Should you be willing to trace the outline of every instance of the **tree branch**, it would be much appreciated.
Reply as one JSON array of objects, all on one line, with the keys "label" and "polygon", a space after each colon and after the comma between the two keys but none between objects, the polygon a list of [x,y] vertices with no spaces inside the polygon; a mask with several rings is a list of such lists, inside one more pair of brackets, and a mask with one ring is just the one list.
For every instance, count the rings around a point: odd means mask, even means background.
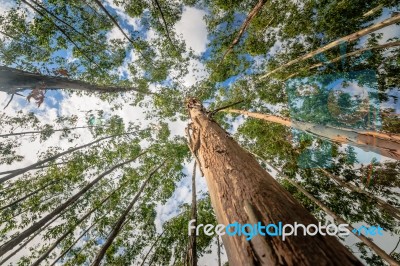
[{"label": "tree branch", "polygon": [[234,46],[238,44],[241,38],[250,24],[253,19],[258,13],[262,8],[267,1],[265,0],[259,0],[259,1],[255,7],[251,10],[246,19],[241,26],[237,35],[236,36],[236,37],[230,45],[224,54],[218,66],[221,65],[224,60],[229,53],[233,51]]}]

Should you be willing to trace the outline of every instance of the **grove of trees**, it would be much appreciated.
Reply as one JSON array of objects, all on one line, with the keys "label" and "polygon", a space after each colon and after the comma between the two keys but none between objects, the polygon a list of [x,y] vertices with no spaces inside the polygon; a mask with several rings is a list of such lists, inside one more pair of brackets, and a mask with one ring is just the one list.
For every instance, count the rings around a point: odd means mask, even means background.
[{"label": "grove of trees", "polygon": [[[156,0],[68,0],[0,0],[0,100],[0,175],[0,265],[234,265],[400,265],[400,0],[350,0],[335,1],[313,0],[286,1]],[[355,233],[343,238],[326,235],[281,237],[258,236],[249,241],[243,236],[188,234],[188,223],[192,219],[197,224],[264,223],[349,224],[350,230],[362,226],[382,226],[385,235],[373,237]],[[95,99],[97,106],[87,102],[85,111],[67,105],[67,99]],[[207,32],[203,51],[192,46],[202,32]],[[204,14],[200,22],[189,14]],[[200,189],[206,183],[207,191]]]}]

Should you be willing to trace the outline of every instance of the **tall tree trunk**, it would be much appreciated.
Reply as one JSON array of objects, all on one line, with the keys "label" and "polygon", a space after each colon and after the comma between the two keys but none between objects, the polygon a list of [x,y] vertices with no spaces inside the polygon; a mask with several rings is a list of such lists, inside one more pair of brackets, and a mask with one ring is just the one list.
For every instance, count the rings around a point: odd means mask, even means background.
[{"label": "tall tree trunk", "polygon": [[6,262],[13,257],[21,250],[25,247],[44,230],[55,221],[59,218],[59,215],[58,215],[55,217],[49,222],[34,234],[26,241],[19,246],[16,250],[11,253],[6,257],[2,260],[0,261],[0,265],[4,265],[5,263]]},{"label": "tall tree trunk", "polygon": [[0,178],[0,184],[1,184],[12,178],[34,169],[39,166],[45,163],[47,163],[53,161],[62,156],[73,152],[90,146],[104,140],[119,136],[126,135],[124,134],[120,135],[116,135],[104,137],[96,140],[87,144],[86,144],[73,148],[67,150],[45,159],[37,162],[26,167],[22,168],[19,169],[6,176]]},{"label": "tall tree trunk", "polygon": [[[198,156],[208,185],[211,201],[215,211],[218,223],[226,225],[236,222],[242,224],[258,221],[264,224],[277,223],[289,224],[300,223],[305,225],[312,224],[318,224],[317,220],[281,186],[278,182],[263,169],[252,155],[243,149],[215,122],[208,117],[201,103],[194,99],[189,99],[187,104],[192,122],[190,126],[193,146],[192,148]],[[335,237],[318,235],[314,236],[305,236],[301,234],[294,237],[290,237],[284,241],[278,237],[268,237],[256,236],[250,242],[246,240],[244,235],[231,237],[224,235],[222,239],[231,265],[362,265]]]},{"label": "tall tree trunk", "polygon": [[47,184],[35,190],[20,198],[4,206],[0,207],[0,211],[13,206],[26,199],[36,194],[40,191],[59,181],[60,180],[53,180]]},{"label": "tall tree trunk", "polygon": [[257,113],[234,109],[228,109],[230,110],[225,110],[226,112],[242,114],[251,117],[271,122],[278,123],[282,125],[311,133],[315,135],[329,139],[334,142],[353,145],[362,148],[363,150],[375,152],[389,158],[400,160],[400,137],[399,135],[373,131],[354,131],[350,129],[338,128],[314,124],[306,122],[292,121],[288,119],[266,114]]},{"label": "tall tree trunk", "polygon": [[[192,177],[192,198],[191,215],[191,219],[189,220],[195,220],[195,221],[192,226],[197,226],[197,209],[196,188],[196,160],[194,160],[194,163]],[[197,266],[197,257],[196,238],[195,229],[192,229],[191,233],[189,237],[189,241],[188,260],[188,266]]]},{"label": "tall tree trunk", "polygon": [[[383,49],[399,46],[400,46],[400,41],[394,41],[396,42],[392,42],[384,44],[371,47],[368,47],[351,52],[340,56],[330,60],[326,62],[321,62],[313,65],[305,69],[310,70],[329,64],[334,63],[344,59],[348,57],[360,54],[366,51],[374,50]],[[285,78],[285,80],[287,80],[296,76],[300,74],[302,72],[297,72]]]},{"label": "tall tree trunk", "polygon": [[39,266],[42,261],[46,259],[49,255],[58,245],[62,241],[70,234],[74,231],[76,227],[86,219],[94,212],[99,209],[99,207],[107,201],[111,196],[115,194],[115,192],[122,188],[121,184],[119,187],[114,190],[106,197],[100,202],[99,202],[95,208],[93,208],[76,222],[75,225],[68,230],[60,237],[48,248],[46,252],[41,255],[31,266]]},{"label": "tall tree trunk", "polygon": [[390,25],[400,22],[400,14],[397,14],[383,21],[349,35],[341,38],[311,52],[299,57],[284,64],[262,76],[261,75],[261,80],[279,71],[292,65],[313,57],[318,54],[322,53],[331,49],[337,46],[341,43],[346,42],[350,42],[358,39],[368,34],[376,31]]},{"label": "tall tree trunk", "polygon": [[101,174],[88,184],[72,197],[48,214],[43,218],[10,240],[1,246],[0,247],[0,256],[4,255],[7,252],[12,249],[26,238],[38,230],[54,217],[59,214],[73,203],[78,200],[81,196],[89,190],[103,178],[112,172],[116,169],[121,167],[136,160],[140,156],[145,153],[141,153],[137,157],[118,164],[106,171]]},{"label": "tall tree trunk", "polygon": [[122,226],[134,205],[137,201],[147,185],[150,180],[157,171],[163,166],[165,162],[163,162],[157,167],[153,170],[150,173],[145,181],[144,181],[139,190],[128,206],[118,220],[114,225],[112,230],[103,246],[96,256],[94,262],[93,260],[92,266],[98,266],[103,258],[107,250],[111,245],[114,240],[117,236],[122,228]]},{"label": "tall tree trunk", "polygon": [[[62,165],[68,163],[66,162],[61,162],[59,163],[50,164],[39,166],[38,166],[32,169],[32,170],[41,169],[47,168],[52,166],[55,165]],[[11,170],[0,172],[0,175],[9,174],[15,172],[16,172],[22,169],[23,168],[18,168],[20,169]],[[9,188],[7,187],[8,188],[3,188],[5,189]]]},{"label": "tall tree trunk", "polygon": [[146,94],[153,94],[150,92],[146,92],[136,88],[98,85],[88,83],[63,77],[49,76],[39,74],[20,70],[4,66],[0,66],[0,90],[10,94],[27,89],[31,89],[38,85],[43,84],[45,85],[46,90],[68,89],[82,91],[93,92],[112,93],[121,92],[134,91]]},{"label": "tall tree trunk", "polygon": [[217,234],[217,250],[218,262],[218,266],[221,266],[221,249],[220,238]]},{"label": "tall tree trunk", "polygon": [[[330,216],[336,220],[338,224],[348,224],[347,222],[331,210],[302,187],[298,183],[282,174],[279,170],[273,167],[268,163],[266,164],[272,168],[278,173],[287,181],[294,186],[300,191],[315,204],[321,208],[325,212]],[[350,224],[348,228],[351,232],[365,244],[372,250],[380,257],[384,260],[390,265],[400,265],[399,263],[390,256],[383,250],[373,242],[363,235],[359,234],[353,232],[354,228]]]}]

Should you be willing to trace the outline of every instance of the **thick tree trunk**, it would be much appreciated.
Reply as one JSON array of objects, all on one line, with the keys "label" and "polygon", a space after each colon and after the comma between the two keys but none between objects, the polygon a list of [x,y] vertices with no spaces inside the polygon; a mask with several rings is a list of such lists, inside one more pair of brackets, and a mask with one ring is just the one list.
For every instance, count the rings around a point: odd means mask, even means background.
[{"label": "thick tree trunk", "polygon": [[306,122],[292,121],[288,119],[270,115],[245,111],[244,110],[228,109],[230,110],[225,110],[226,112],[242,114],[251,117],[271,122],[278,123],[285,126],[308,132],[321,137],[329,139],[333,142],[352,145],[356,146],[366,151],[370,151],[375,152],[383,156],[397,160],[400,160],[400,135],[371,131],[354,131],[350,129],[337,128],[309,123]]},{"label": "thick tree trunk", "polygon": [[0,90],[10,94],[27,89],[31,89],[41,84],[45,85],[46,90],[68,89],[91,92],[112,93],[121,92],[134,91],[146,94],[153,94],[150,92],[145,92],[135,88],[111,86],[105,86],[90,84],[82,81],[61,77],[50,76],[40,75],[42,74],[28,72],[4,66],[0,66]]},{"label": "thick tree trunk", "polygon": [[157,167],[153,170],[150,173],[146,180],[144,181],[139,190],[128,206],[115,224],[105,243],[101,249],[96,256],[95,260],[93,261],[92,266],[98,266],[103,258],[107,250],[111,245],[114,240],[115,239],[122,228],[124,223],[133,207],[139,198],[152,177],[164,164],[164,162]]},{"label": "thick tree trunk", "polygon": [[[216,123],[207,116],[200,102],[191,98],[188,102],[188,108],[192,122],[191,126],[193,149],[199,157],[200,165],[205,175],[211,199],[216,215],[218,223],[226,225],[237,222],[241,224],[259,222],[266,224],[281,222],[287,224],[301,223],[306,225],[311,224],[318,224],[317,220],[266,172],[258,163],[254,157],[243,149]],[[222,239],[231,265],[362,265],[335,237],[318,235],[314,236],[306,236],[300,235],[290,237],[284,241],[279,237],[266,237],[256,236],[250,242],[246,241],[245,236],[231,236],[224,235]]]},{"label": "thick tree trunk", "polygon": [[[308,198],[330,216],[335,219],[338,224],[348,224],[345,220],[332,211],[320,201],[308,192],[296,182],[282,174],[279,170],[273,167],[269,164],[266,164],[275,170],[282,177],[287,181],[294,186],[300,191]],[[396,266],[400,265],[399,263],[390,256],[383,250],[372,241],[363,235],[359,234],[353,232],[354,228],[350,224],[348,228],[351,232],[372,250],[390,265],[394,265]]]},{"label": "thick tree trunk", "polygon": [[89,190],[103,178],[112,172],[116,169],[121,167],[126,164],[133,162],[134,161],[144,153],[142,153],[135,158],[118,164],[106,171],[101,174],[83,188],[77,193],[61,205],[48,214],[43,218],[10,240],[1,246],[0,247],[0,256],[4,255],[7,252],[12,249],[26,238],[38,230],[53,218],[59,214],[71,205],[81,197],[85,193]]},{"label": "thick tree trunk", "polygon": [[318,54],[322,53],[331,49],[337,46],[341,43],[346,42],[350,42],[358,39],[368,34],[393,24],[400,22],[400,14],[396,14],[390,18],[366,28],[349,35],[341,38],[313,51],[295,59],[288,62],[269,72],[261,77],[261,79],[268,77],[272,74],[277,72],[292,65],[305,60],[313,57]]},{"label": "thick tree trunk", "polygon": [[85,148],[95,144],[101,141],[123,135],[116,135],[112,136],[109,136],[101,138],[87,144],[82,145],[74,148],[69,149],[63,152],[57,154],[46,159],[42,160],[23,168],[21,168],[17,170],[6,176],[0,178],[0,184],[1,184],[12,178],[34,169],[39,166],[46,163],[53,161],[62,156],[73,152],[77,150]]},{"label": "thick tree trunk", "polygon": [[[191,216],[190,220],[195,220],[195,221],[192,226],[197,226],[197,207],[196,186],[196,166],[197,162],[198,161],[194,160],[194,164],[192,176],[192,201],[191,212]],[[195,229],[192,229],[191,233],[189,237],[189,241],[188,260],[188,266],[196,266],[197,264],[197,255],[196,238]]]}]

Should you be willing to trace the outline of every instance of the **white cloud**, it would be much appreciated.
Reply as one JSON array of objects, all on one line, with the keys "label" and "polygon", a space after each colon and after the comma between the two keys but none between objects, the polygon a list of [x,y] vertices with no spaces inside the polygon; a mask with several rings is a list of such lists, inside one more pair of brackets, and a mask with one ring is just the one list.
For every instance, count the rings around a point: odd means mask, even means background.
[{"label": "white cloud", "polygon": [[200,54],[206,50],[207,40],[207,31],[205,22],[203,18],[206,12],[202,10],[190,7],[186,7],[183,12],[181,20],[175,25],[175,29],[177,34],[181,34],[188,47],[192,48],[196,54]]}]

